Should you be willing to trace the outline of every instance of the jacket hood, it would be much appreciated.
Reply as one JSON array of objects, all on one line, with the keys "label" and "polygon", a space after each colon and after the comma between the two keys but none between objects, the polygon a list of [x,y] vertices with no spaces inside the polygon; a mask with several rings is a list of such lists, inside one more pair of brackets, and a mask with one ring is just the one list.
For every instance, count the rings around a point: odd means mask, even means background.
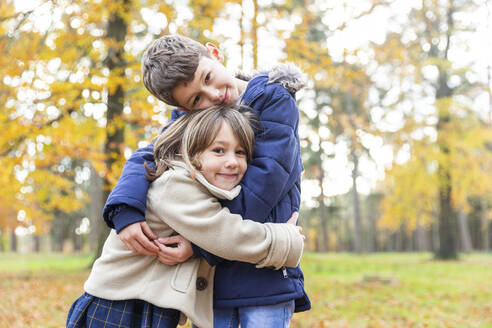
[{"label": "jacket hood", "polygon": [[[292,94],[294,94],[301,89],[306,85],[306,78],[304,73],[296,66],[292,63],[283,63],[275,66],[269,70],[263,71],[268,74],[268,80],[267,84],[277,83],[281,85]],[[249,81],[255,76],[260,74],[256,71],[251,74],[246,74],[242,72],[237,73],[236,77],[242,80]]]}]

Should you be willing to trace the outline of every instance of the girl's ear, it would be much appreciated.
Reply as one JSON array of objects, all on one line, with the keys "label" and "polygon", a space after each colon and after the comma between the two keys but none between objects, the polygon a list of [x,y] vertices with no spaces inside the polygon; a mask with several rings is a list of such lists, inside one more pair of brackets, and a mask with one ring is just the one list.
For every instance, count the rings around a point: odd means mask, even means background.
[{"label": "girl's ear", "polygon": [[224,60],[224,58],[221,52],[213,43],[209,42],[208,41],[205,45],[206,48],[210,55],[211,55],[215,58],[220,62],[222,63]]},{"label": "girl's ear", "polygon": [[182,111],[189,112],[190,110],[186,108],[182,107],[178,107],[175,109]]}]

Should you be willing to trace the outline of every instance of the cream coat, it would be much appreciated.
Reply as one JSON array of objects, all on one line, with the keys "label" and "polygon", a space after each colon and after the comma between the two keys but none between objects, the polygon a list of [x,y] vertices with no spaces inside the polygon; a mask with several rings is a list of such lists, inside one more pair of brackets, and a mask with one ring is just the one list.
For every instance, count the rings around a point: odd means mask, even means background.
[{"label": "cream coat", "polygon": [[[294,226],[287,224],[258,223],[250,220],[244,220],[238,215],[231,214],[227,208],[223,208],[217,199],[232,199],[237,196],[240,190],[240,185],[228,192],[213,186],[200,174],[193,180],[183,162],[174,162],[174,168],[167,171],[150,185],[147,198],[146,220],[153,232],[161,238],[178,233],[202,248],[226,259],[254,263],[259,267],[273,266],[278,269],[283,266],[295,267],[299,263],[303,247],[303,239]],[[169,266],[159,262],[155,256],[145,256],[132,253],[123,244],[113,229],[105,242],[101,257],[94,264],[90,275],[84,286],[86,292],[97,297],[113,300],[142,299],[160,307],[177,309],[182,313],[180,324],[184,324],[187,317],[200,328],[213,327],[213,292],[214,270],[205,260],[194,258],[175,266]]]}]

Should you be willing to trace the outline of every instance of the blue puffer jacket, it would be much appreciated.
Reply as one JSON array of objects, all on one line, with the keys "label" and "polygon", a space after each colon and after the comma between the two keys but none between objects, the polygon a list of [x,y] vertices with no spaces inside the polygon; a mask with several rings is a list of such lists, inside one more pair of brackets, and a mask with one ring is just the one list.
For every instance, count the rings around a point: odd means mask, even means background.
[{"label": "blue puffer jacket", "polygon": [[[241,194],[232,201],[222,202],[234,213],[240,214],[245,218],[261,222],[286,222],[293,212],[299,210],[300,202],[300,177],[303,169],[301,158],[298,132],[299,114],[294,95],[301,85],[300,74],[290,66],[282,65],[269,72],[257,75],[249,81],[241,102],[254,110],[260,119],[261,131],[255,138],[254,156],[241,182],[242,188]],[[304,278],[300,267],[275,270],[266,268],[257,269],[253,264],[223,260],[194,246],[195,255],[205,257],[208,262],[216,267],[214,290],[214,307],[232,307],[269,305],[295,299],[297,313],[310,309],[310,302],[304,290]],[[126,164],[120,179],[108,198],[103,214],[108,225],[119,230],[129,224],[144,220],[146,194],[149,184],[144,177],[144,161],[152,161],[152,144],[133,154]],[[175,119],[185,113],[174,109],[171,119]]]}]

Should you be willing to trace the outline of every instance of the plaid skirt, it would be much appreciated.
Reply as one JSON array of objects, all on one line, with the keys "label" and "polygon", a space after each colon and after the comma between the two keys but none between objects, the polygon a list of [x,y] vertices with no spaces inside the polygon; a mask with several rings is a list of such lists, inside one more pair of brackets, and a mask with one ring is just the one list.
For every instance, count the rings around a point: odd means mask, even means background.
[{"label": "plaid skirt", "polygon": [[69,328],[96,328],[100,327],[113,328],[173,328],[177,327],[180,316],[180,311],[173,309],[161,308],[153,305],[145,301],[133,299],[129,300],[113,301],[100,298],[85,293],[74,302],[69,310],[66,327]]}]

